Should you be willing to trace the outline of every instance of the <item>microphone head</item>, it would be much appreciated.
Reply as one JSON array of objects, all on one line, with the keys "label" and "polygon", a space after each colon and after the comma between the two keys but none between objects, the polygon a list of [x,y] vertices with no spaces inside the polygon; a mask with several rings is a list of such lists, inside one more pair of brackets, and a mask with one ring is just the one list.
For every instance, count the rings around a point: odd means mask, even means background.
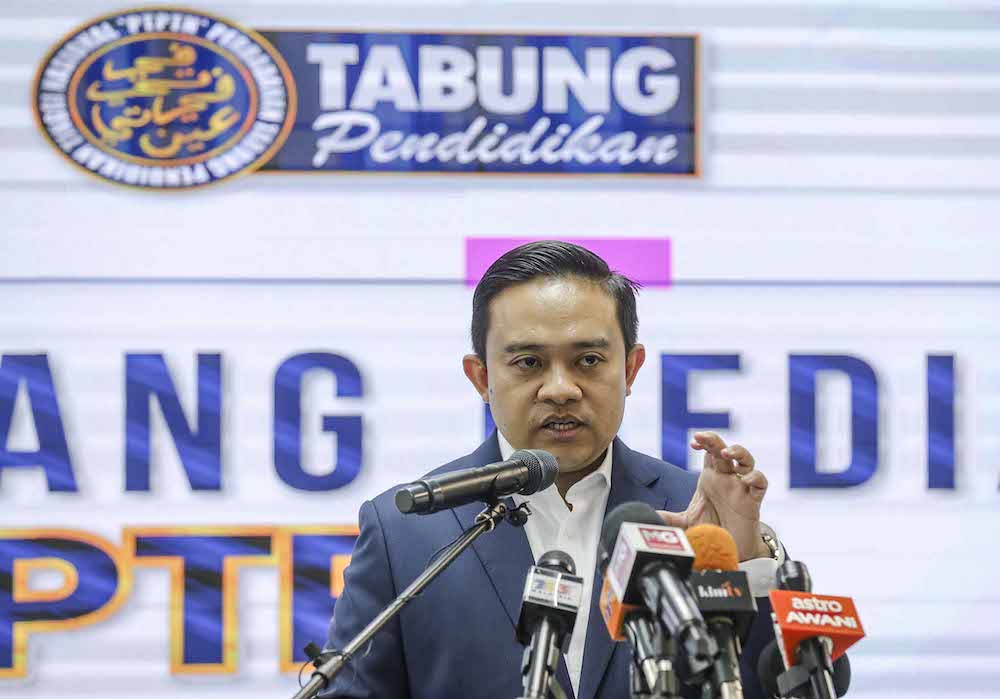
[{"label": "microphone head", "polygon": [[701,524],[688,528],[685,533],[695,553],[693,565],[693,570],[714,570],[737,571],[739,562],[738,549],[734,539],[724,528],[710,524]]},{"label": "microphone head", "polygon": [[552,550],[543,554],[537,562],[537,566],[555,570],[572,575],[576,575],[576,567],[572,557],[568,554],[560,550]]},{"label": "microphone head", "polygon": [[583,579],[575,574],[575,563],[569,555],[559,550],[551,550],[540,556],[537,563],[528,570],[520,612],[516,628],[516,637],[519,643],[526,646],[530,645],[541,621],[546,620],[555,626],[562,638],[559,642],[563,654],[567,651],[577,615],[582,603]]},{"label": "microphone head", "polygon": [[803,592],[812,592],[812,583],[811,576],[806,565],[800,562],[788,559],[784,563],[778,570],[776,574],[776,581],[779,589],[784,590],[791,590]]},{"label": "microphone head", "polygon": [[[772,640],[765,647],[758,658],[757,669],[758,676],[765,698],[780,697],[777,681],[778,677],[785,672],[785,666],[776,640]],[[851,669],[848,656],[844,654],[832,663],[832,676],[836,697],[844,697],[849,690],[851,678]]]},{"label": "microphone head", "polygon": [[559,473],[559,467],[556,458],[547,451],[536,449],[514,451],[509,460],[518,461],[529,470],[529,480],[518,492],[523,495],[530,495],[550,487],[555,481]]},{"label": "microphone head", "polygon": [[851,669],[848,656],[845,654],[837,658],[833,663],[833,683],[837,697],[844,697],[849,690],[851,678]]},{"label": "microphone head", "polygon": [[614,549],[622,524],[626,522],[631,522],[640,524],[663,525],[663,521],[652,507],[646,503],[635,501],[621,504],[608,513],[603,523],[600,540],[599,560],[604,568]]},{"label": "microphone head", "polygon": [[758,678],[765,697],[770,698],[780,696],[777,684],[777,678],[785,671],[784,664],[776,640],[771,640],[764,648],[758,658],[757,667]]}]

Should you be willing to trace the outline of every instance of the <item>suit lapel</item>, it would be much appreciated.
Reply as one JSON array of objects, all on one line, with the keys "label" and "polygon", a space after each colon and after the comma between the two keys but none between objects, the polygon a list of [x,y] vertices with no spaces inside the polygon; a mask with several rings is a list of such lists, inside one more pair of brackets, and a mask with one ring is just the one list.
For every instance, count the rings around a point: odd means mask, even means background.
[{"label": "suit lapel", "polygon": [[[611,486],[606,509],[607,513],[621,504],[634,501],[646,502],[657,509],[664,509],[665,499],[655,486],[660,474],[642,464],[621,440],[616,438],[613,445]],[[626,644],[612,642],[607,632],[599,607],[600,590],[603,580],[596,568],[592,573],[594,579],[580,685],[579,699],[589,699],[595,696],[614,653],[629,653],[628,648],[620,648]]]},{"label": "suit lapel", "polygon": [[[526,536],[522,528],[513,526],[503,521],[491,532],[484,533],[474,543],[472,548],[482,564],[513,626],[517,622],[527,571],[535,562]],[[502,461],[495,431],[459,468],[471,468]],[[484,508],[483,503],[471,503],[452,510],[463,530],[473,526],[475,518]]]},{"label": "suit lapel", "polygon": [[[511,635],[519,617],[526,577],[529,569],[535,562],[527,537],[523,529],[504,522],[493,531],[481,535],[472,546],[484,569],[511,622]],[[497,462],[502,460],[495,431],[459,468],[470,468]],[[452,510],[463,530],[473,525],[475,518],[484,508],[481,503],[473,503]],[[568,696],[574,698],[565,658],[561,657],[555,678]]]}]

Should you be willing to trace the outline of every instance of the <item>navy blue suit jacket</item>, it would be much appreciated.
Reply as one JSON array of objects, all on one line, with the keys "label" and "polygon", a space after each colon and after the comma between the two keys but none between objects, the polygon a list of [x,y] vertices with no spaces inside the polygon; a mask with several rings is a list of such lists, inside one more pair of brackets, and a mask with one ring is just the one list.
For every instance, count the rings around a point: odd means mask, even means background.
[{"label": "navy blue suit jacket", "polygon": [[[367,650],[357,656],[323,696],[432,699],[484,697],[510,699],[521,695],[521,667],[523,648],[513,638],[526,575],[534,560],[524,531],[504,522],[492,532],[484,534],[374,638]],[[363,504],[360,511],[360,534],[345,574],[345,587],[335,606],[327,648],[341,648],[420,574],[434,554],[471,525],[483,506],[475,503],[426,516],[402,515],[397,510],[390,490]],[[624,502],[643,501],[658,509],[684,511],[696,489],[697,475],[633,450],[615,439],[608,511]],[[630,648],[611,642],[597,606],[601,584],[594,584],[578,699],[629,697]],[[766,599],[759,598],[760,613],[743,655],[743,680],[747,699],[762,697],[755,671],[757,655],[773,635],[769,621],[770,608]],[[473,453],[433,471],[433,475],[502,461],[495,432]],[[556,677],[569,698],[574,696],[564,660]],[[579,572],[597,579],[597,570]]]}]

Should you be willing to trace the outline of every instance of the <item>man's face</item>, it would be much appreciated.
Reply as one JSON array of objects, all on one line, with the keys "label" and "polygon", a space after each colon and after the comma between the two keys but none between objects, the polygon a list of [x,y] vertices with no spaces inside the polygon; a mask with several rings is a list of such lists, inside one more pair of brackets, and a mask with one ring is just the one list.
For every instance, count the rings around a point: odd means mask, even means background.
[{"label": "man's face", "polygon": [[600,457],[617,433],[623,417],[625,399],[645,355],[640,344],[626,357],[623,335],[618,323],[615,300],[601,287],[583,278],[540,278],[510,287],[496,296],[490,303],[490,322],[486,340],[486,367],[474,354],[465,357],[465,371],[489,405],[496,425],[516,449],[538,448],[550,452],[558,459],[561,471],[567,473],[587,467]]}]

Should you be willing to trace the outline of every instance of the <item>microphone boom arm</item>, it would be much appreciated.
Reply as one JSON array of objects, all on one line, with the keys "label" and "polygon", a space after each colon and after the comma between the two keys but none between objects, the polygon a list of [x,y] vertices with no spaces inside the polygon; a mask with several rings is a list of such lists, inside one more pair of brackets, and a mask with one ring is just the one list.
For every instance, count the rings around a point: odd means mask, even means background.
[{"label": "microphone boom arm", "polygon": [[331,680],[339,674],[357,652],[364,648],[375,634],[391,620],[431,582],[439,575],[465,550],[481,535],[494,529],[505,519],[509,519],[514,526],[521,526],[529,511],[525,512],[520,508],[508,508],[505,503],[497,501],[490,504],[476,517],[475,524],[451,544],[401,593],[340,651],[335,651],[333,656],[317,667],[308,682],[294,695],[293,699],[312,699],[329,684]]}]

